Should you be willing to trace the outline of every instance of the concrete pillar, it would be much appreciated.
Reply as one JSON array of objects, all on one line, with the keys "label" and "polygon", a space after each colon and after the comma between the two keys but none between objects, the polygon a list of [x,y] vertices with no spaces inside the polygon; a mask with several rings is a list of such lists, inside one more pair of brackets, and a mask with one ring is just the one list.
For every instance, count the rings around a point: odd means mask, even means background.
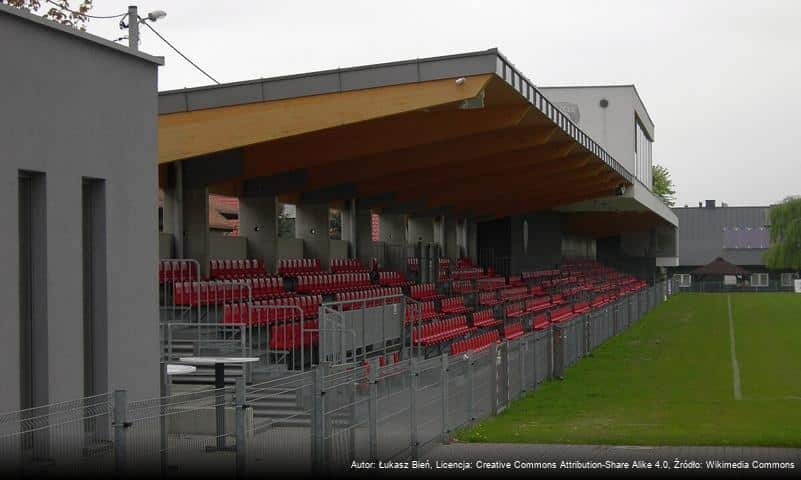
[{"label": "concrete pillar", "polygon": [[433,242],[434,236],[434,222],[432,217],[409,217],[408,222],[409,233],[408,234],[408,239],[410,243],[416,243],[420,241],[428,243]]},{"label": "concrete pillar", "polygon": [[372,256],[372,211],[368,208],[358,208],[357,204],[356,215],[356,251],[353,258],[359,258],[366,266],[368,261]]},{"label": "concrete pillar", "polygon": [[453,261],[457,260],[459,255],[457,235],[457,219],[453,216],[444,216],[444,248],[445,256],[449,258]]},{"label": "concrete pillar", "polygon": [[266,268],[272,271],[276,271],[277,242],[277,205],[275,197],[241,197],[239,203],[240,235],[247,239],[247,258],[263,259]]},{"label": "concrete pillar", "polygon": [[382,214],[380,215],[379,226],[379,240],[389,244],[406,244],[406,214]]},{"label": "concrete pillar", "polygon": [[176,239],[182,238],[183,213],[181,200],[183,195],[182,180],[182,162],[175,162],[166,166],[166,172],[167,175],[162,208],[163,216],[162,220],[163,226],[163,233],[169,235],[170,240],[169,250],[175,258],[182,258],[183,252],[183,242],[176,241]]},{"label": "concrete pillar", "polygon": [[445,241],[445,237],[444,216],[438,216],[434,218],[433,227],[433,242],[440,245],[440,250],[444,253]]},{"label": "concrete pillar", "polygon": [[329,231],[329,208],[328,204],[297,204],[296,209],[295,232],[296,238],[303,240],[304,248],[304,256],[319,259],[325,269],[329,264],[330,246]]},{"label": "concrete pillar", "polygon": [[352,199],[346,202],[346,206],[342,211],[342,240],[347,241],[349,249],[349,258],[358,258],[359,231],[358,224],[357,203],[357,199]]},{"label": "concrete pillar", "polygon": [[202,275],[207,276],[209,267],[209,234],[208,189],[204,187],[182,188],[181,210],[183,219],[182,226],[182,245],[183,249],[181,258],[189,258],[198,260]]},{"label": "concrete pillar", "polygon": [[467,250],[467,256],[472,259],[476,262],[478,262],[478,245],[477,226],[476,222],[466,220]]}]

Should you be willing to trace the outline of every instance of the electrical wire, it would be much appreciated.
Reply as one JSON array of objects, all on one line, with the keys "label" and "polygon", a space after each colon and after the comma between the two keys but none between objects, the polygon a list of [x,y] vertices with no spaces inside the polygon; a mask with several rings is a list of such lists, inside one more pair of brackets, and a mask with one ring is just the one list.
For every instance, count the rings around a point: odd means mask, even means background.
[{"label": "electrical wire", "polygon": [[124,17],[129,12],[124,12],[120,14],[107,16],[102,16],[90,15],[90,14],[72,10],[52,0],[46,0],[46,2],[55,6],[64,11],[71,13],[75,15],[83,16],[88,18],[101,19],[111,19]]},{"label": "electrical wire", "polygon": [[173,45],[157,31],[147,22],[142,22],[142,24],[149,28],[152,32],[168,45],[171,48],[189,63],[211,80],[215,83],[219,85],[221,83],[218,81],[195,63],[191,60]]}]

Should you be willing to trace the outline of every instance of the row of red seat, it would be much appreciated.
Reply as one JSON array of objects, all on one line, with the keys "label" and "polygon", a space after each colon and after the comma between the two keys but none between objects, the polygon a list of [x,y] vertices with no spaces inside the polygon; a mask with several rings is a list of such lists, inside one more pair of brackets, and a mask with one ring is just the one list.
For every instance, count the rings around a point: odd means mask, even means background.
[{"label": "row of red seat", "polygon": [[504,325],[504,338],[508,340],[513,340],[525,334],[522,324],[519,322],[512,322]]},{"label": "row of red seat", "polygon": [[492,309],[488,309],[475,312],[472,315],[472,325],[477,328],[484,328],[493,327],[498,325],[502,323],[502,320],[495,318]]},{"label": "row of red seat", "polygon": [[491,330],[491,331],[463,340],[458,341],[451,344],[451,355],[456,355],[472,351],[480,351],[500,341],[500,337],[497,330]]},{"label": "row of red seat", "polygon": [[300,322],[272,325],[270,328],[270,337],[269,341],[270,349],[277,351],[288,351],[301,348],[302,345],[307,348],[318,344],[319,340],[319,333],[318,320],[310,320],[302,323]]},{"label": "row of red seat", "polygon": [[331,259],[330,264],[330,271],[333,273],[345,273],[366,272],[367,268],[363,265],[359,259],[354,259],[340,258],[338,259]]},{"label": "row of red seat", "polygon": [[522,272],[521,277],[525,280],[533,280],[554,277],[560,275],[560,270],[556,269],[549,270],[531,271]]},{"label": "row of red seat", "polygon": [[434,300],[419,303],[419,311],[412,306],[407,307],[405,315],[405,321],[407,324],[418,323],[439,319],[447,315],[436,311]]},{"label": "row of red seat", "polygon": [[223,323],[232,324],[258,325],[293,322],[301,318],[308,319],[317,317],[322,298],[319,294],[310,296],[288,297],[287,298],[257,301],[250,304],[246,303],[233,303],[224,305],[223,318]]},{"label": "row of red seat", "polygon": [[278,259],[278,274],[286,276],[294,276],[302,274],[321,272],[321,265],[319,259],[307,258],[301,258],[297,259]]},{"label": "row of red seat", "polygon": [[159,283],[169,283],[177,281],[188,281],[199,280],[196,262],[188,260],[161,260],[159,263]]},{"label": "row of red seat", "polygon": [[417,272],[419,269],[419,259],[416,257],[410,257],[408,258],[407,259],[407,267],[408,271],[413,272]]},{"label": "row of red seat", "polygon": [[379,284],[383,286],[398,286],[403,287],[411,285],[413,282],[408,281],[403,273],[390,271],[383,271],[379,273]]},{"label": "row of red seat", "polygon": [[239,259],[227,260],[210,260],[210,278],[224,280],[238,279],[259,276],[264,276],[266,273],[262,260],[252,259],[243,260]]},{"label": "row of red seat", "polygon": [[173,283],[173,304],[183,306],[212,305],[234,302],[285,296],[294,296],[294,293],[285,291],[278,278],[251,279],[231,281],[230,280],[179,282]]},{"label": "row of red seat", "polygon": [[371,287],[372,283],[368,273],[319,273],[310,275],[298,275],[296,290],[300,293],[306,293],[323,294],[357,290]]},{"label": "row of red seat", "polygon": [[497,298],[496,292],[484,292],[479,294],[479,298],[478,303],[483,306],[493,306],[503,302]]},{"label": "row of red seat", "polygon": [[491,277],[487,278],[483,278],[476,281],[476,288],[481,291],[494,291],[504,287],[506,285],[506,281],[504,277]]},{"label": "row of red seat", "polygon": [[[366,307],[372,307],[379,306],[384,304],[399,303],[401,300],[402,291],[400,287],[391,287],[387,288],[375,287],[369,289],[337,293],[335,297],[335,301],[340,302],[353,302],[351,303],[343,303],[341,307],[344,310],[351,310]],[[382,297],[394,297],[392,298],[380,298]]]},{"label": "row of red seat", "polygon": [[410,296],[414,299],[420,301],[434,300],[439,299],[445,297],[436,292],[436,288],[434,284],[428,283],[430,284],[412,285],[410,288]]},{"label": "row of red seat", "polygon": [[463,297],[452,297],[441,300],[441,312],[448,314],[460,314],[467,313],[471,311],[471,309],[465,305]]},{"label": "row of red seat", "polygon": [[415,344],[426,345],[430,345],[450,340],[466,334],[472,330],[467,324],[467,317],[462,315],[446,319],[425,324],[414,328],[412,332],[412,339]]},{"label": "row of red seat", "polygon": [[476,291],[472,284],[471,280],[462,280],[460,281],[453,281],[451,284],[451,290],[453,294],[470,294]]},{"label": "row of red seat", "polygon": [[483,269],[475,267],[466,267],[468,268],[459,269],[451,272],[451,280],[464,280],[479,279],[485,276]]}]

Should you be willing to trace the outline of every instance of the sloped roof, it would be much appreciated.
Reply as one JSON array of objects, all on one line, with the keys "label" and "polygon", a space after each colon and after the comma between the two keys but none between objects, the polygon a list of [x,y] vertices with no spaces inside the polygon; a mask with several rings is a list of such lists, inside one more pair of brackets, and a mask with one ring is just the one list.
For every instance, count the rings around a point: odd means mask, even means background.
[{"label": "sloped roof", "polygon": [[692,271],[691,274],[696,275],[741,275],[748,274],[749,272],[738,266],[728,262],[721,257],[717,257],[715,260],[704,266],[698,268]]}]

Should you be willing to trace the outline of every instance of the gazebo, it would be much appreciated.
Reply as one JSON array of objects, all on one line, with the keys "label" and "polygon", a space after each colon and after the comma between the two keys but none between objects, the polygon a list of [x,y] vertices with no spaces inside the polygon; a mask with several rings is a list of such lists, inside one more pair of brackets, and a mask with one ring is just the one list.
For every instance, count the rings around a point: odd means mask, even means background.
[{"label": "gazebo", "polygon": [[702,280],[706,283],[710,280],[719,280],[722,285],[729,285],[733,286],[741,282],[737,281],[733,284],[725,282],[725,276],[732,276],[738,279],[751,273],[741,267],[727,261],[721,257],[718,257],[708,264],[700,267],[690,272],[693,277]]}]

